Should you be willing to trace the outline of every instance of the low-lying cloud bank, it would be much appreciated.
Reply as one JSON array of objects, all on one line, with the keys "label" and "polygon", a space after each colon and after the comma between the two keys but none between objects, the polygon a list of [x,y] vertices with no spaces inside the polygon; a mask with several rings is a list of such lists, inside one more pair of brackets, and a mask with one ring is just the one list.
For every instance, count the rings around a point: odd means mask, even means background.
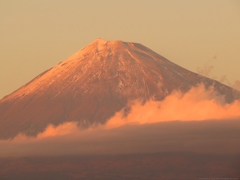
[{"label": "low-lying cloud bank", "polygon": [[176,91],[160,102],[151,100],[143,104],[137,101],[130,103],[131,111],[127,116],[123,116],[123,111],[117,113],[104,125],[97,125],[85,130],[79,130],[77,122],[68,122],[56,127],[49,125],[44,132],[40,133],[37,137],[27,137],[21,134],[11,140],[0,140],[0,156],[17,156],[40,155],[54,155],[77,154],[105,154],[128,153],[163,152],[176,152],[183,151],[207,153],[240,153],[240,102],[236,101],[230,104],[224,103],[224,97],[217,95],[215,91],[211,88],[207,90],[202,86],[191,89],[188,93],[182,94]]},{"label": "low-lying cloud bank", "polygon": [[108,127],[114,127],[119,126],[130,123],[138,124],[142,124],[158,122],[175,121],[175,120],[186,121],[206,120],[213,119],[217,120],[226,119],[232,119],[240,117],[240,101],[236,101],[230,104],[225,103],[224,97],[219,95],[211,88],[206,90],[204,86],[200,85],[199,87],[193,88],[187,93],[183,94],[180,92],[174,92],[168,96],[162,102],[150,100],[143,105],[139,102],[132,102],[131,109],[131,113],[127,117],[123,118],[122,116],[122,112],[118,112],[115,116],[108,121],[106,125]]}]

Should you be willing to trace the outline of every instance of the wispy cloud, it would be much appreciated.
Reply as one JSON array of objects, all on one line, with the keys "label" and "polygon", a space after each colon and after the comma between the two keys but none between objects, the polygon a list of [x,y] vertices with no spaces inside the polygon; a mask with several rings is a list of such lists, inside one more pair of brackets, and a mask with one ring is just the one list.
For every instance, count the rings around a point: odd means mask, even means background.
[{"label": "wispy cloud", "polygon": [[198,67],[197,69],[197,73],[204,76],[209,78],[214,79],[233,88],[240,91],[240,81],[238,80],[237,80],[234,82],[230,81],[227,75],[226,74],[221,76],[218,76],[214,75],[213,70],[214,72],[215,66],[211,63],[217,60],[217,56],[215,55],[214,57],[205,63],[202,67]]}]

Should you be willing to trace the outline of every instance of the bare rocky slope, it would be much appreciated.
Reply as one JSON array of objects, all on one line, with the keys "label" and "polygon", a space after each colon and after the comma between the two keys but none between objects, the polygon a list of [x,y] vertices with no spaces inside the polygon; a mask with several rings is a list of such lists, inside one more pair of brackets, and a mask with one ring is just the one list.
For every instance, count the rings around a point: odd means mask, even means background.
[{"label": "bare rocky slope", "polygon": [[178,90],[185,92],[197,84],[202,83],[207,86],[214,86],[217,92],[226,96],[227,102],[230,102],[239,96],[238,92],[229,87],[218,82],[189,71],[171,62],[165,58],[142,45],[137,43],[131,43],[119,41],[106,41],[102,39],[98,39],[93,42],[73,55],[68,59],[60,63],[56,66],[44,72],[25,85],[9,95],[0,100],[0,138],[12,138],[20,132],[32,136],[44,130],[48,124],[52,124],[57,125],[69,121],[78,121],[82,126],[86,126],[96,123],[105,123],[107,119],[126,106],[129,100],[139,99],[143,101],[150,99],[161,100],[174,90]]}]

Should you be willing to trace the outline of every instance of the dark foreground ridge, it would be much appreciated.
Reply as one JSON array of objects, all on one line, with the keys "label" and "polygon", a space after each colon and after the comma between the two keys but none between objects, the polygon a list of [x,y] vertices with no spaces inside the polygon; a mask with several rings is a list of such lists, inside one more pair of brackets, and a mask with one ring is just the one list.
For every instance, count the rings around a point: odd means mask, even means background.
[{"label": "dark foreground ridge", "polygon": [[34,179],[37,180],[48,179],[71,180],[83,179],[100,180],[122,180],[120,179],[129,180],[135,179],[148,180],[157,180],[161,179],[168,180],[179,180],[208,179],[214,177],[217,179],[228,179],[239,180],[240,175],[239,168],[239,161],[240,155],[216,155],[208,154],[186,153],[157,153],[153,154],[136,154],[107,156],[71,156],[49,157],[32,157],[10,158],[0,158],[0,179],[5,180],[30,180]]}]

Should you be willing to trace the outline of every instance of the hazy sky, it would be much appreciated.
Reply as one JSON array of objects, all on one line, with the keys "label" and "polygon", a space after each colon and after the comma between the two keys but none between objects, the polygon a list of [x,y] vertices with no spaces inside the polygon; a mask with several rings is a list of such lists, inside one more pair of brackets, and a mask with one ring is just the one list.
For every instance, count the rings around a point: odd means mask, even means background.
[{"label": "hazy sky", "polygon": [[123,0],[119,1],[109,0],[23,0],[0,0],[0,20],[1,24],[0,33],[0,81],[1,85],[0,92],[0,98],[10,93],[24,84],[45,70],[57,64],[96,39],[100,37],[107,40],[118,40],[138,42],[150,48],[173,62],[193,71],[197,72],[197,67],[214,66],[212,75],[219,77],[226,75],[231,82],[240,80],[240,0],[201,0],[197,1],[189,0]]}]

